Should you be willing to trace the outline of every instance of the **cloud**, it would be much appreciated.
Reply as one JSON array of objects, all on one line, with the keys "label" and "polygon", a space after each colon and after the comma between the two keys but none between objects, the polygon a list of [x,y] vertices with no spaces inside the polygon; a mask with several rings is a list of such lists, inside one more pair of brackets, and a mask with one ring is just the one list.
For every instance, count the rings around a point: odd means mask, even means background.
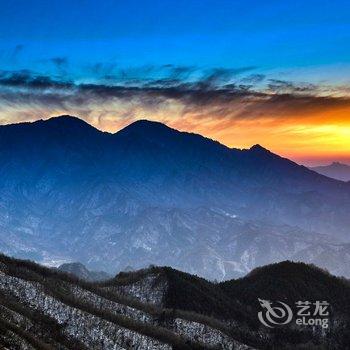
[{"label": "cloud", "polygon": [[88,66],[88,71],[92,73],[93,76],[107,80],[114,80],[117,78],[116,73],[117,64],[115,63],[110,63],[98,62],[96,63]]},{"label": "cloud", "polygon": [[[138,119],[148,119],[161,121],[180,130],[196,132],[218,140],[232,147],[249,147],[253,144],[259,143],[276,152],[295,159],[305,159],[314,155],[330,157],[336,152],[341,152],[348,158],[350,127],[350,95],[348,86],[331,86],[302,83],[273,79],[264,75],[253,73],[253,67],[228,70],[220,68],[204,70],[193,67],[166,65],[160,67],[148,66],[122,70],[117,67],[98,65],[88,72],[94,76],[90,81],[72,81],[65,79],[62,75],[50,76],[27,70],[17,71],[0,71],[0,123],[18,122],[38,119],[61,114],[70,114],[79,116],[98,128],[113,132]],[[111,79],[104,78],[109,74]]]},{"label": "cloud", "polygon": [[0,58],[5,62],[7,62],[11,64],[17,63],[19,58],[20,58],[21,54],[24,49],[24,45],[20,44],[18,44],[13,47],[9,49],[1,49],[0,52]]},{"label": "cloud", "polygon": [[[336,109],[350,107],[350,98],[347,94],[335,96],[332,89],[328,95],[326,87],[306,83],[300,84],[282,80],[268,79],[263,75],[255,74],[243,75],[251,72],[256,67],[245,67],[232,69],[218,68],[202,71],[195,67],[187,67],[168,65],[159,67],[145,66],[122,72],[117,70],[115,65],[108,66],[98,64],[91,68],[95,74],[107,75],[106,73],[117,74],[109,83],[102,79],[100,83],[81,83],[38,74],[32,71],[0,72],[0,98],[14,109],[23,106],[30,108],[45,108],[49,111],[59,109],[72,113],[83,105],[88,110],[98,109],[103,115],[114,109],[121,115],[126,115],[128,109],[141,115],[149,111],[158,111],[163,110],[165,114],[174,113],[175,106],[177,115],[199,118],[217,118],[231,121],[263,119],[304,118],[309,114]],[[56,58],[56,65],[66,65],[65,60]],[[262,80],[268,81],[265,86],[261,87]],[[159,76],[160,71],[164,74]]]},{"label": "cloud", "polygon": [[167,79],[188,79],[191,75],[192,74],[198,70],[198,67],[192,66],[175,65],[171,64],[167,64],[162,67],[167,70],[169,75]]},{"label": "cloud", "polygon": [[36,89],[40,90],[45,89],[68,89],[74,87],[74,83],[66,81],[61,81],[53,79],[49,76],[33,74],[31,71],[25,70],[15,72],[0,72],[0,86],[5,87],[15,88],[22,89]]},{"label": "cloud", "polygon": [[13,50],[10,58],[12,62],[18,61],[17,60],[19,55],[20,55],[24,48],[24,45],[20,44],[17,44]]},{"label": "cloud", "polygon": [[306,83],[302,83],[296,84],[290,81],[281,80],[273,79],[269,79],[268,82],[268,89],[274,92],[279,93],[315,93],[320,92],[320,87],[314,84]]},{"label": "cloud", "polygon": [[248,84],[256,84],[262,82],[266,77],[266,75],[262,74],[251,74],[241,79],[242,82]]},{"label": "cloud", "polygon": [[227,69],[229,68],[214,68],[207,71],[205,76],[203,77],[202,78],[202,84],[205,85],[211,86],[215,86],[230,82],[239,75],[250,71],[255,69],[257,68],[253,66],[249,66],[247,67],[233,68]]},{"label": "cloud", "polygon": [[66,57],[53,57],[55,58],[51,58],[50,60],[57,68],[61,69],[67,66],[68,64],[68,58]]},{"label": "cloud", "polygon": [[61,75],[65,75],[67,74],[67,70],[68,64],[69,62],[67,57],[54,57],[50,59],[50,60],[53,64],[57,70]]}]

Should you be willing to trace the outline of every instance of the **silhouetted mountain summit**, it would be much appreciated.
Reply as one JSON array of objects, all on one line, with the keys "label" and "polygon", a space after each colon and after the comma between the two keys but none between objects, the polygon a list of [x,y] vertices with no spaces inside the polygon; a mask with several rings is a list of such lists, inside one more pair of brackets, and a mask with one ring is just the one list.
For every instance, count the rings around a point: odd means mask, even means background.
[{"label": "silhouetted mountain summit", "polygon": [[176,130],[171,128],[160,122],[147,120],[139,120],[130,124],[121,130],[120,133],[132,133],[141,134],[145,135],[145,134],[156,137],[160,133],[164,133],[168,135],[171,134],[177,134],[180,132]]},{"label": "silhouetted mountain summit", "polygon": [[98,130],[79,118],[68,116],[61,116],[39,121],[5,125],[0,126],[0,145],[3,150],[11,152],[16,151],[32,152],[45,154],[45,151],[49,153],[54,149],[59,153],[58,146],[64,152],[66,148],[79,152],[85,150],[85,151],[94,149],[104,138],[108,137],[108,135]]},{"label": "silhouetted mountain summit", "polygon": [[76,132],[80,134],[84,135],[88,134],[92,132],[100,132],[89,124],[81,119],[72,116],[66,115],[61,115],[63,116],[53,117],[46,120],[39,120],[32,122],[17,123],[15,124],[1,125],[0,128],[1,132],[5,134],[12,133],[16,134],[17,133],[31,133],[33,132],[38,134],[55,133],[71,133]]},{"label": "silhouetted mountain summit", "polygon": [[312,180],[316,179],[320,182],[332,184],[330,180],[325,179],[292,162],[277,155],[257,144],[248,149],[241,150],[224,146],[218,142],[194,133],[182,132],[155,121],[141,120],[132,123],[115,134],[100,131],[81,119],[67,115],[63,115],[45,120],[0,126],[0,141],[5,149],[14,145],[28,147],[29,142],[34,146],[41,147],[43,152],[51,144],[71,149],[75,147],[75,151],[84,150],[98,150],[107,155],[113,153],[117,155],[122,152],[130,153],[131,150],[135,155],[153,153],[151,157],[171,158],[181,166],[181,161],[194,162],[189,166],[208,165],[215,167],[215,171],[222,170],[222,167],[235,173],[239,172],[246,176],[253,176],[258,174],[262,182],[264,173],[259,173],[261,166],[266,167],[267,163],[274,163],[269,176],[274,176],[273,171],[283,170],[284,173],[275,174],[277,179],[282,180],[287,177],[302,176]]},{"label": "silhouetted mountain summit", "polygon": [[249,150],[254,152],[261,153],[271,153],[271,152],[259,144],[256,144],[252,146]]},{"label": "silhouetted mountain summit", "polygon": [[232,149],[200,135],[177,131],[161,123],[140,120],[114,134],[102,132],[76,117],[63,116],[33,123],[0,126],[0,175],[2,179],[0,186],[1,203],[0,208],[0,247],[5,253],[30,258],[50,264],[60,261],[80,260],[90,269],[112,272],[130,265],[138,269],[151,264],[168,265],[210,278],[226,279],[244,274],[256,266],[282,260],[302,257],[307,262],[316,262],[338,274],[349,274],[348,246],[341,242],[349,240],[350,216],[350,189],[348,184],[325,177],[256,145],[249,149]]},{"label": "silhouetted mountain summit", "polygon": [[52,117],[46,120],[41,120],[31,123],[32,125],[39,124],[47,126],[45,127],[50,127],[66,129],[70,129],[75,128],[73,129],[83,128],[88,129],[95,128],[90,125],[90,124],[83,120],[77,117],[68,115],[60,115],[62,116]]}]

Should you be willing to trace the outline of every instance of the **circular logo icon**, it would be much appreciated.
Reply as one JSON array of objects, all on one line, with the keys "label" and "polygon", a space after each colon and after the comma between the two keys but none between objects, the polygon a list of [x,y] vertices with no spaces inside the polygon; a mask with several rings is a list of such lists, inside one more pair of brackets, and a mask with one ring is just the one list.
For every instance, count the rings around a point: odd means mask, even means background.
[{"label": "circular logo icon", "polygon": [[258,313],[258,317],[261,323],[267,327],[272,328],[276,326],[283,325],[290,323],[293,317],[293,313],[291,309],[287,304],[280,301],[273,303],[267,300],[258,299],[260,304],[264,310]]}]

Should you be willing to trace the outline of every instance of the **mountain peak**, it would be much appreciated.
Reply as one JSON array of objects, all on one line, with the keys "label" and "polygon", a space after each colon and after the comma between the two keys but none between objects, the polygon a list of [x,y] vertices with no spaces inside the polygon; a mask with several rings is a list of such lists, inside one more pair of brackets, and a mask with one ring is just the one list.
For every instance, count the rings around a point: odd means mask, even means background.
[{"label": "mountain peak", "polygon": [[336,161],[335,161],[331,164],[330,165],[330,166],[335,167],[345,167],[343,168],[349,167],[349,165]]},{"label": "mountain peak", "polygon": [[86,128],[91,128],[95,129],[94,127],[82,119],[79,118],[74,116],[68,115],[61,115],[59,116],[55,116],[45,120],[40,120],[32,124],[38,123],[55,127],[62,127],[77,128],[81,127]]},{"label": "mountain peak", "polygon": [[69,115],[60,115],[58,116],[54,116],[49,118],[44,121],[49,122],[59,122],[63,121],[65,122],[69,121],[72,122],[77,122],[86,123],[86,122],[79,118],[75,116]]},{"label": "mountain peak", "polygon": [[43,119],[30,122],[11,124],[0,126],[0,143],[3,147],[10,149],[14,147],[26,153],[40,150],[50,150],[50,147],[61,147],[65,145],[69,148],[83,147],[80,150],[87,148],[91,149],[95,148],[94,143],[106,134],[104,133],[89,124],[83,120],[76,117],[64,115],[43,120]]},{"label": "mountain peak", "polygon": [[325,176],[343,181],[349,181],[350,179],[350,165],[345,164],[337,161],[334,161],[328,165],[324,165],[312,167],[310,169],[319,173]]},{"label": "mountain peak", "polygon": [[273,153],[259,144],[254,144],[249,150],[249,152],[253,152],[252,153],[260,156],[261,155],[270,155]]},{"label": "mountain peak", "polygon": [[268,150],[259,144],[257,144],[253,145],[250,149],[252,151],[260,151],[269,152]]},{"label": "mountain peak", "polygon": [[213,159],[217,156],[217,152],[230,152],[230,149],[216,141],[193,132],[180,131],[160,122],[147,120],[138,120],[125,127],[124,129],[120,130],[117,134],[130,137],[133,139],[140,138],[149,142],[156,143],[160,146],[169,149],[175,149],[182,154],[190,152],[194,152],[201,157],[208,159],[211,157]]},{"label": "mountain peak", "polygon": [[71,263],[65,263],[61,265],[57,268],[59,270],[73,275],[81,279],[89,281],[97,281],[106,280],[112,277],[105,272],[101,271],[92,271],[86,268],[86,266],[79,262],[73,262]]},{"label": "mountain peak", "polygon": [[17,129],[30,128],[34,128],[41,127],[39,128],[60,129],[76,129],[80,128],[89,129],[96,129],[91,125],[83,120],[77,117],[68,115],[62,115],[58,116],[51,117],[47,119],[41,119],[29,122],[22,122],[10,124],[3,125],[0,127],[7,129]]},{"label": "mountain peak", "polygon": [[169,127],[165,124],[160,122],[147,120],[146,119],[142,119],[134,122],[125,127],[125,128],[119,131],[122,133],[140,133],[152,135],[167,132],[178,132],[178,131]]}]

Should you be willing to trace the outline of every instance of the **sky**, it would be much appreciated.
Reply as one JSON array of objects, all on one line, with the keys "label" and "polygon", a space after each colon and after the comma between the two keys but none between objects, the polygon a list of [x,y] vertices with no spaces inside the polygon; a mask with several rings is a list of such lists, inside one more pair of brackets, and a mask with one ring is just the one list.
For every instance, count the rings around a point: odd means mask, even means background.
[{"label": "sky", "polygon": [[130,1],[53,0],[49,1],[27,0],[0,0],[0,124],[46,119],[54,115],[71,114],[84,119],[99,129],[114,132],[138,119],[158,120],[180,130],[200,133],[223,143],[230,147],[248,148],[255,144],[260,144],[276,153],[307,165],[326,164],[332,161],[340,161],[350,164],[350,3],[344,0],[228,1],[224,0]]}]

